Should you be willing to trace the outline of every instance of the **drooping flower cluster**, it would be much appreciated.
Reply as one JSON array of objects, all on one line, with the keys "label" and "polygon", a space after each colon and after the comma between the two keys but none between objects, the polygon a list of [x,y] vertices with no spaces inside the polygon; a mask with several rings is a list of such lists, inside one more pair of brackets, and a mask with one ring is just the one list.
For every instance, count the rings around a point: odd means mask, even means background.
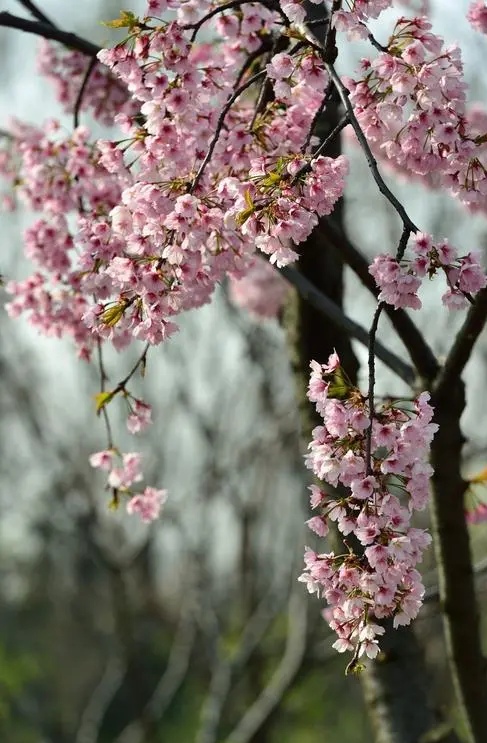
[{"label": "drooping flower cluster", "polygon": [[[89,111],[96,120],[108,126],[112,125],[117,114],[136,115],[137,107],[130,98],[128,90],[103,65],[97,64],[93,67],[89,59],[77,50],[66,51],[59,46],[43,40],[40,46],[37,61],[38,71],[55,85],[57,99],[67,113],[73,113],[77,104],[81,112]],[[79,95],[86,76],[87,80],[81,96]]]},{"label": "drooping flower cluster", "polygon": [[435,187],[445,187],[469,209],[486,211],[487,207],[487,136],[485,131],[478,132],[465,105],[465,84],[459,47],[445,47],[442,39],[431,32],[431,25],[426,18],[402,19],[398,21],[385,51],[372,60],[363,59],[361,64],[362,78],[347,80],[356,115],[374,151],[401,172],[411,177],[415,176]]},{"label": "drooping flower cluster", "polygon": [[266,318],[277,317],[289,294],[290,288],[287,283],[266,261],[256,258],[253,265],[248,268],[241,278],[231,277],[229,284],[229,297],[234,304],[245,309],[252,315],[258,318]]},{"label": "drooping flower cluster", "polygon": [[344,4],[344,8],[335,12],[333,20],[336,28],[340,31],[346,31],[349,38],[367,38],[368,30],[366,25],[369,20],[377,18],[381,13],[393,4],[392,0],[355,0],[350,4],[351,8],[347,9],[348,2]]},{"label": "drooping flower cluster", "polygon": [[[13,298],[6,308],[10,315],[15,317],[25,312],[34,326],[42,333],[58,337],[66,335],[74,338],[80,358],[89,358],[95,338],[83,318],[91,304],[91,296],[83,291],[86,272],[93,264],[93,256],[99,244],[98,254],[105,250],[109,255],[107,213],[120,199],[120,183],[99,164],[87,130],[81,126],[69,136],[65,135],[54,122],[44,131],[36,127],[16,130],[10,141],[11,155],[20,161],[16,176],[16,194],[30,209],[43,211],[43,217],[26,230],[24,237],[26,254],[39,269],[31,276],[21,281],[10,281],[6,288]],[[89,240],[85,238],[82,228],[74,237],[66,215],[80,208],[98,216],[95,222],[90,222]],[[80,226],[86,222],[86,218],[80,217]]]},{"label": "drooping flower cluster", "polygon": [[144,522],[151,522],[159,517],[162,507],[167,499],[167,490],[158,490],[152,487],[146,487],[142,493],[133,493],[132,484],[140,482],[143,478],[141,471],[141,455],[137,453],[129,453],[121,454],[115,450],[105,450],[91,454],[90,459],[91,466],[108,472],[107,481],[107,487],[112,490],[114,502],[116,505],[121,495],[129,498],[126,505],[127,513],[132,514],[138,514]]},{"label": "drooping flower cluster", "polygon": [[467,17],[473,27],[477,30],[487,35],[487,5],[485,0],[475,0],[470,6],[467,15]]},{"label": "drooping flower cluster", "polygon": [[[172,317],[208,301],[216,284],[226,275],[239,275],[253,263],[256,246],[280,267],[297,258],[290,242],[300,243],[311,233],[320,215],[329,214],[342,194],[347,164],[344,158],[313,157],[305,152],[311,121],[324,96],[327,80],[320,57],[313,48],[301,52],[286,76],[286,104],[271,99],[256,118],[253,102],[238,98],[225,110],[236,83],[235,62],[268,39],[277,14],[252,2],[216,18],[217,29],[227,37],[214,47],[190,42],[190,3],[177,8],[180,21],[149,26],[130,15],[131,40],[98,55],[128,92],[141,115],[118,114],[116,120],[126,136],[119,148],[112,142],[100,141],[95,149],[89,146],[84,128],[63,141],[44,134],[20,145],[19,192],[29,205],[55,215],[57,219],[39,221],[26,237],[29,255],[47,272],[7,287],[15,295],[9,310],[15,314],[27,310],[39,328],[61,334],[61,324],[57,320],[76,294],[82,298],[71,321],[71,332],[82,341],[81,355],[89,356],[89,337],[110,340],[118,349],[137,339],[157,345],[177,329]],[[76,232],[70,233],[64,214],[81,209]],[[56,294],[41,284],[40,275],[56,286]],[[191,6],[197,17],[212,3],[200,3],[200,7]],[[32,300],[32,282],[37,293]]]},{"label": "drooping flower cluster", "polygon": [[345,539],[342,553],[318,553],[308,549],[305,554],[305,571],[299,579],[306,583],[309,591],[325,598],[329,608],[324,614],[339,638],[333,645],[340,652],[353,651],[356,659],[364,653],[373,658],[379,651],[377,636],[384,632],[376,621],[391,616],[395,627],[409,623],[419,612],[424,591],[419,572],[414,568],[432,539],[424,530],[411,527],[410,522],[413,511],[424,509],[427,503],[432,469],[428,461],[429,447],[438,426],[432,422],[433,411],[428,403],[429,393],[423,393],[409,405],[387,402],[376,408],[370,430],[370,407],[367,398],[348,382],[337,355],[333,354],[325,366],[313,361],[308,396],[323,419],[323,425],[314,429],[306,462],[317,478],[329,484],[332,490],[311,485],[311,505],[319,513],[307,523],[320,537],[327,534],[329,520],[334,521]]},{"label": "drooping flower cluster", "polygon": [[479,256],[472,252],[460,257],[457,250],[446,240],[435,244],[431,236],[420,232],[410,240],[409,245],[416,257],[412,259],[404,258],[400,261],[388,254],[382,254],[376,257],[369,269],[381,291],[378,299],[399,308],[419,309],[422,305],[417,293],[425,276],[432,278],[439,270],[443,272],[448,288],[442,297],[443,304],[452,309],[461,309],[467,306],[468,297],[474,295],[487,285],[487,277],[479,262]]}]

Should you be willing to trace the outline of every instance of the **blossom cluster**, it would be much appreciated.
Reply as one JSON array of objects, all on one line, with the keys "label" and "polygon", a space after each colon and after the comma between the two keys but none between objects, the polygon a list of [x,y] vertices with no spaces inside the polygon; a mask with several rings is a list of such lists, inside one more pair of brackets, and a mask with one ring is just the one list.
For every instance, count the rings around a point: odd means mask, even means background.
[{"label": "blossom cluster", "polygon": [[[333,16],[333,23],[338,30],[347,32],[349,38],[367,38],[366,24],[369,20],[377,18],[381,13],[393,4],[393,0],[352,0],[352,2],[343,3],[344,7],[334,11]],[[292,23],[303,24],[306,18],[306,9],[303,0],[280,0],[280,5],[284,13]],[[330,10],[332,5],[331,0],[310,0],[316,5],[324,5],[323,10]]]},{"label": "blossom cluster", "polygon": [[[16,146],[20,160],[17,191],[26,204],[51,216],[38,221],[26,236],[27,252],[41,269],[26,281],[9,283],[8,290],[14,295],[9,310],[14,315],[26,311],[39,330],[58,335],[68,331],[77,341],[79,354],[87,359],[95,341],[109,340],[119,349],[136,339],[157,345],[176,331],[175,315],[208,302],[216,284],[226,276],[240,276],[253,265],[256,247],[280,267],[297,258],[290,241],[297,245],[308,237],[321,215],[330,213],[343,192],[347,167],[346,159],[309,155],[308,133],[314,114],[322,101],[327,80],[317,50],[303,50],[286,78],[286,105],[273,99],[256,119],[253,103],[239,97],[219,125],[219,119],[236,84],[236,64],[269,36],[276,14],[253,3],[217,17],[215,24],[223,39],[214,47],[190,42],[192,13],[211,7],[211,2],[178,6],[178,21],[151,26],[144,22],[134,28],[131,40],[98,54],[110,78],[130,94],[130,100],[140,113],[133,117],[125,107],[115,118],[125,137],[120,146],[108,140],[89,146],[87,131],[81,126],[68,138],[50,124],[42,134],[37,130]],[[75,230],[69,228],[65,214],[78,211]],[[147,13],[157,13],[175,4],[152,4]],[[68,55],[65,71],[71,73],[77,59]],[[102,88],[96,86],[90,97],[96,115],[96,99]],[[72,103],[72,95],[62,92],[62,102]],[[52,63],[53,75],[60,65]]]},{"label": "blossom cluster", "polygon": [[418,233],[409,241],[409,245],[416,257],[413,259],[403,258],[399,261],[389,254],[381,254],[375,258],[369,269],[380,289],[379,300],[392,305],[396,308],[420,309],[422,305],[417,293],[425,276],[432,278],[439,270],[443,272],[448,287],[442,298],[443,304],[452,309],[461,309],[467,306],[468,299],[487,285],[487,277],[479,262],[479,257],[474,251],[460,257],[457,250],[446,240],[434,243],[432,236],[424,233]]},{"label": "blossom cluster", "polygon": [[99,64],[92,65],[85,55],[76,50],[65,50],[45,40],[41,40],[37,60],[38,71],[54,85],[57,99],[67,113],[73,113],[76,107],[81,111],[89,111],[97,121],[108,126],[112,125],[116,115],[122,112],[128,115],[136,115],[137,109],[130,97],[127,88],[109,72],[107,68]]},{"label": "blossom cluster", "polygon": [[327,482],[331,489],[311,485],[311,506],[319,513],[308,521],[309,527],[322,538],[327,535],[330,521],[334,521],[345,539],[342,553],[318,553],[310,549],[305,552],[305,571],[300,578],[309,591],[325,598],[328,605],[325,616],[338,637],[333,646],[340,652],[353,651],[355,659],[365,654],[373,659],[379,651],[378,637],[384,630],[377,621],[392,616],[394,627],[409,624],[419,611],[424,591],[419,572],[415,567],[432,538],[423,530],[410,526],[413,511],[424,509],[427,504],[432,467],[428,462],[429,447],[437,428],[427,392],[423,393],[408,405],[386,401],[371,414],[370,401],[349,383],[335,352],[324,366],[312,361],[308,396],[323,419],[323,424],[314,429],[306,463],[318,479]]},{"label": "blossom cluster", "polygon": [[90,456],[90,463],[92,467],[107,471],[107,487],[112,489],[115,505],[121,495],[129,497],[126,506],[128,514],[138,514],[143,521],[148,523],[158,518],[162,508],[167,499],[167,491],[147,486],[142,493],[134,493],[131,488],[134,483],[140,482],[143,478],[141,471],[141,455],[137,453],[128,453],[120,454],[116,449],[98,451]]},{"label": "blossom cluster", "polygon": [[387,44],[387,49],[372,60],[364,58],[361,63],[362,77],[346,79],[356,115],[366,136],[374,151],[401,172],[436,187],[443,187],[471,210],[487,210],[487,138],[485,129],[479,133],[477,129],[478,120],[466,109],[463,69],[459,47],[454,46],[446,47],[442,39],[431,31],[431,23],[425,18],[400,18]]},{"label": "blossom cluster", "polygon": [[470,6],[467,14],[467,18],[475,29],[483,33],[487,34],[487,5],[485,0],[475,0]]}]

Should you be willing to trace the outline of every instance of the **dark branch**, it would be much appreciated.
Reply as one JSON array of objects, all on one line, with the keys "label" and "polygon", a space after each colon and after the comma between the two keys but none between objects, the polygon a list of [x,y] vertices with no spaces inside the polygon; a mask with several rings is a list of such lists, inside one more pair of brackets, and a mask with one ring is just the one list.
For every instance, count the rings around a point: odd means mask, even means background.
[{"label": "dark branch", "polygon": [[349,98],[349,94],[332,64],[325,62],[325,66],[330,76],[333,81],[339,96],[349,116],[350,122],[361,147],[366,157],[368,164],[379,190],[392,205],[400,217],[404,225],[411,232],[415,233],[419,230],[412,221],[403,206],[386,184],[379,171],[378,167],[367,140],[355,115],[354,110]]},{"label": "dark branch", "polygon": [[87,40],[84,39],[71,32],[66,32],[48,23],[37,21],[28,20],[11,14],[5,11],[0,11],[0,27],[12,28],[36,35],[46,39],[56,41],[71,49],[74,49],[90,57],[96,57],[101,48]]},{"label": "dark branch", "polygon": [[35,18],[39,21],[45,24],[50,25],[54,27],[56,25],[30,0],[17,0],[18,3],[23,7]]},{"label": "dark branch", "polygon": [[[405,310],[401,309],[395,309],[390,305],[386,304],[384,309],[399,337],[406,348],[420,376],[426,380],[431,380],[435,378],[439,370],[439,365],[434,353],[419,330]],[[338,251],[344,261],[360,280],[365,287],[377,298],[379,291],[372,276],[369,272],[369,266],[368,262],[343,231],[334,222],[332,218],[322,220],[322,233],[331,247]]]},{"label": "dark branch", "polygon": [[[367,347],[369,343],[369,335],[365,329],[346,316],[339,307],[333,301],[323,294],[305,277],[296,269],[290,266],[285,266],[278,271],[296,288],[300,295],[320,312],[337,327],[341,329],[351,337],[357,340]],[[413,384],[416,378],[414,369],[380,343],[375,342],[375,353],[379,359],[409,385]]]},{"label": "dark branch", "polygon": [[73,123],[75,130],[79,125],[79,117],[83,99],[85,91],[92,73],[98,62],[97,58],[93,57],[89,63],[86,71],[76,99],[73,111]]},{"label": "dark branch", "polygon": [[462,373],[469,359],[475,344],[487,321],[487,288],[483,288],[478,294],[473,305],[469,310],[462,327],[459,331],[436,381],[434,393],[441,397],[447,390],[454,380],[458,379]]},{"label": "dark branch", "polygon": [[207,166],[210,161],[219,138],[227,113],[241,94],[259,80],[268,74],[265,70],[261,70],[250,78],[236,89],[232,95],[228,99],[221,112],[215,128],[215,133],[209,146],[208,151],[189,189],[189,193],[193,193],[198,185]]}]

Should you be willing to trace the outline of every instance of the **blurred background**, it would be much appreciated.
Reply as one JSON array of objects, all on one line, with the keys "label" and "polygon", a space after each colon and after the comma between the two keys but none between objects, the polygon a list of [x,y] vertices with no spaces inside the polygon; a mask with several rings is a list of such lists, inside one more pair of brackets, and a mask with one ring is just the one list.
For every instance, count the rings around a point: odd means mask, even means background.
[{"label": "blurred background", "polygon": [[[106,447],[103,425],[95,416],[93,398],[100,388],[95,369],[75,360],[68,343],[38,336],[23,320],[12,321],[0,313],[0,738],[9,743],[155,743],[178,740],[199,743],[322,743],[367,743],[372,737],[358,679],[343,676],[345,661],[333,651],[319,603],[295,580],[301,571],[304,544],[314,542],[306,527],[309,476],[304,467],[298,405],[286,333],[275,320],[257,320],[232,305],[223,287],[209,306],[181,318],[181,332],[150,354],[143,396],[153,407],[154,426],[140,438],[147,482],[169,489],[170,497],[161,520],[148,528],[118,512],[108,512],[102,478],[88,466],[88,454]],[[0,28],[0,128],[12,116],[36,124],[55,116],[71,127],[71,121],[60,112],[51,86],[36,75],[36,38]],[[346,222],[350,237],[368,257],[389,248],[397,227],[394,217],[371,184],[362,154],[345,141],[353,169],[346,195]],[[486,250],[486,218],[470,216],[446,196],[390,180],[420,227],[465,248]],[[469,2],[433,3],[434,28],[448,40],[462,45],[472,100],[487,101],[486,83],[481,74],[487,39],[473,34],[464,16]],[[467,370],[468,408],[465,417],[465,472],[473,472],[487,465],[486,391],[487,344],[485,336]],[[144,1],[88,0],[78,4],[44,0],[40,7],[61,26],[103,45],[113,37],[98,21],[117,17],[121,8],[143,11]],[[448,710],[451,694],[444,666],[433,556],[425,566],[430,593],[416,626],[433,668],[433,687],[437,706]],[[27,276],[31,270],[22,257],[22,231],[32,220],[32,214],[0,214],[2,245],[0,271],[7,279]],[[440,286],[426,286],[420,324],[438,355],[446,353],[461,319],[438,309]],[[346,313],[367,327],[375,305],[356,280],[346,273]],[[485,605],[482,559],[487,552],[484,528],[478,525],[473,533],[481,602]],[[136,357],[137,351],[107,356],[110,379],[119,380]],[[379,387],[388,394],[405,392],[394,377],[379,365]],[[399,354],[406,354],[384,319],[379,337]],[[341,71],[352,72],[362,48],[354,44],[341,61]],[[120,417],[117,439],[123,449],[133,448]],[[376,31],[386,37],[392,14],[385,14]],[[18,2],[2,0],[0,9],[19,13]],[[357,345],[356,352],[364,368],[365,350]]]}]

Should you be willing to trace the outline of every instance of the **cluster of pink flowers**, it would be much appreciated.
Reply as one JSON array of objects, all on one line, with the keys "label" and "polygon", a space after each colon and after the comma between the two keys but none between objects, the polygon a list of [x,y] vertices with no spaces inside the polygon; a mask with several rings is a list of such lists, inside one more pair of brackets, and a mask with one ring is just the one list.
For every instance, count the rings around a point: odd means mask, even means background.
[{"label": "cluster of pink flowers", "polygon": [[367,38],[368,30],[366,25],[369,20],[377,18],[383,11],[392,6],[392,0],[354,0],[350,3],[351,9],[342,8],[334,13],[334,24],[338,31],[346,31],[349,38]]},{"label": "cluster of pink flowers", "polygon": [[330,485],[331,491],[311,485],[311,506],[320,513],[308,521],[309,527],[321,537],[327,536],[329,520],[334,521],[343,536],[353,535],[360,546],[359,550],[345,542],[343,554],[319,553],[308,549],[305,554],[305,571],[300,578],[311,592],[324,597],[329,605],[324,614],[338,637],[333,646],[340,652],[351,650],[357,659],[364,653],[373,659],[379,650],[377,637],[384,631],[376,621],[391,616],[395,627],[409,623],[418,614],[424,591],[419,572],[415,568],[431,539],[425,530],[410,527],[411,512],[424,509],[427,504],[432,469],[428,461],[429,447],[438,426],[432,422],[433,411],[428,403],[429,393],[423,393],[409,405],[387,402],[375,410],[371,426],[369,400],[348,382],[337,355],[333,354],[325,366],[313,361],[308,396],[323,419],[323,425],[314,429],[306,463],[316,476]]},{"label": "cluster of pink flowers", "polygon": [[471,210],[487,210],[487,139],[485,131],[479,134],[465,106],[465,84],[459,47],[445,47],[442,39],[431,32],[431,25],[426,18],[402,19],[398,21],[387,46],[388,51],[381,53],[373,60],[363,59],[361,64],[362,78],[346,80],[357,117],[374,151],[403,173],[418,177],[436,187],[445,187]]},{"label": "cluster of pink flowers", "polygon": [[234,304],[245,309],[256,318],[268,318],[277,317],[289,294],[290,289],[289,285],[266,261],[256,258],[253,263],[240,278],[233,276],[229,282],[229,297]]},{"label": "cluster of pink flowers", "polygon": [[[92,467],[108,471],[107,485],[114,493],[114,500],[118,501],[120,495],[128,496],[126,507],[128,514],[138,514],[143,521],[148,523],[158,518],[162,508],[167,499],[167,490],[158,490],[152,487],[146,487],[142,493],[134,493],[131,489],[132,484],[140,482],[143,478],[141,471],[141,455],[137,453],[129,453],[121,454],[115,450],[104,450],[90,455],[90,463]],[[121,461],[118,465],[116,460]]]},{"label": "cluster of pink flowers", "polygon": [[[99,164],[87,129],[81,126],[68,137],[55,122],[50,122],[44,130],[34,127],[23,128],[15,127],[10,142],[11,158],[17,161],[15,184],[15,195],[30,208],[44,212],[42,217],[26,230],[24,237],[26,255],[39,267],[34,274],[21,281],[12,281],[7,284],[7,291],[13,296],[6,308],[9,314],[15,317],[26,312],[30,321],[40,332],[57,337],[70,336],[75,340],[80,358],[89,359],[95,338],[83,318],[92,302],[90,295],[84,292],[85,271],[93,265],[93,256],[97,243],[107,251],[107,220],[104,216],[120,199],[120,183]],[[84,238],[83,229],[73,235],[66,215],[81,208],[99,216],[91,222],[89,239]],[[79,217],[80,227],[86,222],[86,217]],[[103,234],[103,222],[106,228]]]},{"label": "cluster of pink flowers", "polygon": [[[63,106],[66,113],[73,113],[79,97],[80,91],[91,64],[85,55],[75,49],[67,51],[56,45],[43,40],[40,46],[37,61],[38,71],[45,77],[52,82],[55,87],[57,99]],[[122,112],[128,115],[133,115],[137,114],[137,109],[130,97],[127,88],[121,84],[105,67],[97,63],[91,70],[81,98],[79,102],[80,111],[90,111],[95,119],[108,126],[112,125],[116,115]]]},{"label": "cluster of pink flowers", "polygon": [[133,434],[139,433],[145,430],[152,422],[152,409],[150,405],[141,399],[133,398],[133,404],[129,402],[130,412],[127,421],[127,428],[130,433]]},{"label": "cluster of pink flowers", "polygon": [[444,273],[448,288],[442,297],[443,304],[451,309],[461,309],[467,306],[468,299],[487,285],[487,277],[479,262],[479,255],[473,252],[460,256],[455,248],[446,240],[435,243],[430,235],[418,233],[409,241],[409,246],[416,255],[414,259],[404,259],[400,261],[388,254],[381,254],[375,258],[369,269],[381,291],[378,299],[399,308],[419,309],[422,305],[417,293],[425,276],[431,278],[440,270]]},{"label": "cluster of pink flowers", "polygon": [[[369,20],[377,18],[381,13],[393,4],[393,0],[349,0],[341,9],[334,12],[333,17],[333,22],[336,28],[341,31],[346,31],[350,38],[365,38],[368,32],[365,25]],[[280,0],[281,8],[290,21],[295,24],[303,24],[306,18],[306,10],[302,0]],[[323,11],[331,9],[332,4],[331,0],[309,0],[316,5],[323,5]]]},{"label": "cluster of pink flowers", "polygon": [[467,14],[467,18],[475,29],[487,35],[487,3],[483,0],[477,0],[471,3]]},{"label": "cluster of pink flowers", "polygon": [[[100,140],[95,154],[84,143],[73,149],[71,139],[60,145],[43,136],[40,149],[22,151],[22,192],[31,205],[66,212],[84,206],[73,238],[59,228],[47,248],[42,236],[30,253],[58,272],[50,279],[66,285],[63,301],[76,289],[86,302],[81,317],[88,334],[113,343],[118,349],[137,339],[157,345],[175,331],[173,316],[209,301],[215,285],[226,275],[239,275],[252,264],[256,246],[280,267],[297,257],[289,242],[300,243],[311,233],[319,215],[329,214],[343,192],[347,161],[301,154],[312,118],[321,101],[319,90],[327,80],[314,50],[302,54],[288,82],[293,90],[285,108],[274,100],[251,129],[253,109],[246,100],[237,100],[227,115],[225,125],[214,135],[219,114],[235,84],[235,63],[267,35],[274,16],[269,10],[258,14],[254,3],[242,7],[245,31],[239,11],[222,16],[239,20],[238,41],[233,26],[218,16],[219,30],[229,36],[214,48],[189,43],[190,31],[176,22],[137,29],[135,44],[120,45],[98,55],[129,91],[142,117],[120,113],[115,119],[126,135],[121,147]],[[15,296],[10,311],[17,313],[30,307],[20,282],[8,286]],[[76,265],[62,275],[60,263],[68,269],[68,247],[76,246]],[[177,9],[182,21],[189,22],[189,4]],[[214,146],[211,160],[203,165],[209,146]],[[90,354],[84,336],[82,355]]]}]

